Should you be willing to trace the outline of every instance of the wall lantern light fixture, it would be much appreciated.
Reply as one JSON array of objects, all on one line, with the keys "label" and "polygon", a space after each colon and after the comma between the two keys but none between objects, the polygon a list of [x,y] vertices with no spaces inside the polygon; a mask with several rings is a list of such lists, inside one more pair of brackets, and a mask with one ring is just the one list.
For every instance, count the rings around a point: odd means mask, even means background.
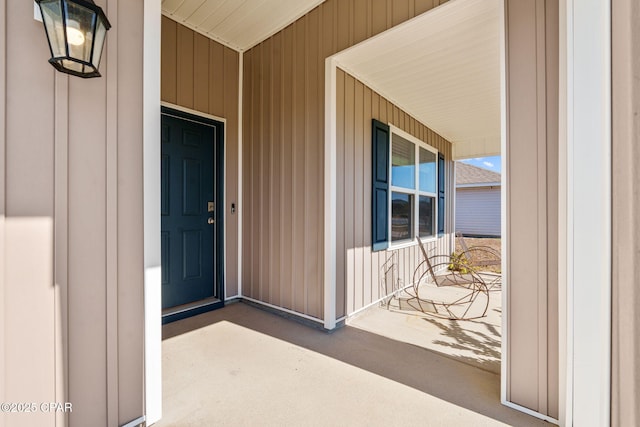
[{"label": "wall lantern light fixture", "polygon": [[40,9],[51,53],[49,63],[59,71],[65,73],[85,78],[100,77],[98,70],[103,49],[106,33],[111,26],[102,9],[91,0],[35,0]]}]

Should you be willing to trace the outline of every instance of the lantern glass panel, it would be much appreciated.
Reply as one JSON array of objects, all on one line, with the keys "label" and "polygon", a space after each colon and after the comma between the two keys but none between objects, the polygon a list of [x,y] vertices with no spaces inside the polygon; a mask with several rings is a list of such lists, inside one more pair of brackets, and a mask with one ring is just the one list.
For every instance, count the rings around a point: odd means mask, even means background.
[{"label": "lantern glass panel", "polygon": [[62,24],[62,9],[59,0],[49,0],[47,1],[42,1],[40,5],[44,23],[46,27],[47,33],[50,43],[51,52],[53,57],[66,56],[64,30]]},{"label": "lantern glass panel", "polygon": [[93,27],[95,20],[95,11],[73,3],[65,2],[66,6],[66,32],[69,51],[69,56],[76,59],[87,62],[91,62],[91,51],[93,44]]},{"label": "lantern glass panel", "polygon": [[73,71],[79,73],[85,73],[93,71],[93,70],[86,66],[81,63],[66,59],[64,59],[60,61],[60,63],[65,69]]},{"label": "lantern glass panel", "polygon": [[93,57],[91,61],[94,65],[96,69],[98,68],[100,63],[104,42],[106,35],[107,29],[102,19],[98,18],[97,23],[95,35],[95,39]]}]

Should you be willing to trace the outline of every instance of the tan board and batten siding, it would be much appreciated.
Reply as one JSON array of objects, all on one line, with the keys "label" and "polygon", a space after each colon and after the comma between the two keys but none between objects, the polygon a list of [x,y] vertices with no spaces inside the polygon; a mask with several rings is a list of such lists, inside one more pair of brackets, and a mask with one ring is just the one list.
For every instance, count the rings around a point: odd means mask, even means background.
[{"label": "tan board and batten siding", "polygon": [[[323,269],[324,213],[324,128],[325,58],[422,13],[444,2],[437,0],[328,0],[278,33],[243,53],[243,202],[243,234],[246,238],[243,245],[242,266],[243,295],[318,319],[323,319],[324,289]],[[371,191],[362,187],[363,192]]]},{"label": "tan board and batten siding", "polygon": [[540,413],[557,419],[559,415],[558,286],[558,183],[558,2],[554,0],[540,0],[530,1],[508,0],[506,4],[508,113],[507,175],[508,179],[507,211],[508,275],[508,323],[505,337],[508,343],[507,386],[507,400]]},{"label": "tan board and batten siding", "polygon": [[637,77],[640,73],[640,4],[635,0],[612,1],[612,115],[613,119],[612,164],[612,238],[612,393],[611,426],[640,426],[640,329],[640,286],[640,264],[637,257],[640,252],[640,199],[637,192],[640,187],[639,149],[640,131],[640,82]]},{"label": "tan board and batten siding", "polygon": [[238,177],[239,65],[239,53],[231,49],[163,16],[162,21],[161,60],[161,98],[163,102],[195,111],[226,119],[225,138],[225,231],[226,261],[225,270],[226,298],[238,296],[238,238],[238,215],[230,212],[231,203],[238,204]]},{"label": "tan board and batten siding", "polygon": [[42,24],[34,20],[32,1],[0,1],[0,159],[0,398],[2,402],[72,402],[72,414],[37,411],[33,413],[0,413],[0,426],[41,426],[62,425],[102,426],[122,425],[144,414],[143,364],[144,348],[143,257],[143,196],[142,41],[143,3],[108,0],[96,2],[105,9],[112,24],[101,67],[102,78],[85,80],[55,72],[46,62],[50,55]]},{"label": "tan board and batten siding", "polygon": [[452,144],[416,120],[401,109],[344,71],[338,68],[337,79],[337,234],[336,270],[337,304],[336,310],[338,317],[350,314],[384,297],[396,287],[411,285],[413,273],[422,256],[416,245],[407,248],[372,252],[371,247],[371,196],[372,176],[371,123],[374,118],[399,128],[443,153],[446,160],[446,235],[426,244],[427,250],[446,255],[451,252],[451,239],[450,228],[453,223],[453,169],[451,159]]}]

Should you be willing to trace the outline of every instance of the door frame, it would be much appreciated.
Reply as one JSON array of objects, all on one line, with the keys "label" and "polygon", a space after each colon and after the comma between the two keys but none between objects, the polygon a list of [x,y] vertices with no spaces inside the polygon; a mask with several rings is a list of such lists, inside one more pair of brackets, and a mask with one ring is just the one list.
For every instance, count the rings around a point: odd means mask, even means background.
[{"label": "door frame", "polygon": [[226,258],[225,253],[224,219],[225,203],[224,181],[225,169],[225,157],[226,120],[224,119],[171,104],[162,101],[161,106],[161,114],[207,126],[215,127],[214,136],[214,192],[215,209],[214,252],[214,286],[218,301],[212,302],[195,303],[182,310],[175,311],[162,316],[162,324],[168,323],[224,307],[225,295],[224,267]]}]

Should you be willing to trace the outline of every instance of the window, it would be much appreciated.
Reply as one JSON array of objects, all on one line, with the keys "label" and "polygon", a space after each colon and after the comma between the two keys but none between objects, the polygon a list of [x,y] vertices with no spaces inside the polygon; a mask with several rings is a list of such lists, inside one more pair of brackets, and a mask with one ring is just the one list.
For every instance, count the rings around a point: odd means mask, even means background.
[{"label": "window", "polygon": [[373,251],[385,249],[391,244],[399,244],[412,241],[417,234],[422,238],[433,238],[444,233],[444,209],[445,205],[444,190],[444,156],[435,149],[403,132],[390,129],[388,125],[373,120],[373,156],[372,229]]},{"label": "window", "polygon": [[417,235],[423,238],[435,237],[437,172],[437,151],[414,139],[396,132],[391,132],[391,225],[391,242],[411,240]]}]

